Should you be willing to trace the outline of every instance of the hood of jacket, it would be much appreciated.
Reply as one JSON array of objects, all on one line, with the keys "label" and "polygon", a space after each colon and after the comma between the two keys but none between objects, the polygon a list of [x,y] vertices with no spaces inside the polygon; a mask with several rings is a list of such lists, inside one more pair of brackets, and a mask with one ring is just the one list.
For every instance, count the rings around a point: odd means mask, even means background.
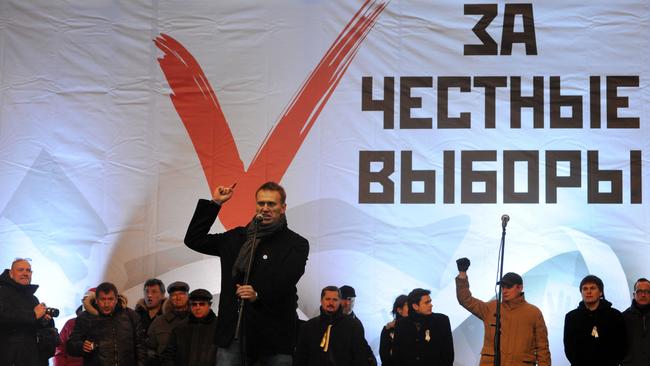
[{"label": "hood of jacket", "polygon": [[18,283],[13,280],[10,276],[10,270],[6,268],[0,276],[0,285],[14,288],[18,291],[22,291],[27,292],[32,295],[35,293],[39,286],[34,284],[24,285]]},{"label": "hood of jacket", "polygon": [[[608,301],[604,298],[601,298],[598,307],[594,310],[592,311],[600,311],[611,308],[612,307],[612,303]],[[580,301],[578,307],[578,309],[589,312],[590,310],[585,306],[584,301]]]},{"label": "hood of jacket", "polygon": [[[93,315],[99,315],[99,311],[95,303],[96,294],[93,292],[84,298],[82,302],[84,310],[89,313]],[[123,294],[118,294],[118,303],[115,310],[116,311],[127,308],[128,303],[128,299]]]}]

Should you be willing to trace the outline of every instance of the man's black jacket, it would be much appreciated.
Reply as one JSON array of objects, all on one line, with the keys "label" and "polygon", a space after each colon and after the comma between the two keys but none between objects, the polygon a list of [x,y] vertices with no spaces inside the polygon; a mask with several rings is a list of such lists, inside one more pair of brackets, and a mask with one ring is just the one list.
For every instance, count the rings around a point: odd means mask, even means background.
[{"label": "man's black jacket", "polygon": [[[248,354],[253,357],[293,353],[296,328],[297,289],[296,285],[304,272],[309,249],[307,240],[286,227],[261,241],[256,251],[249,282],[258,294],[256,302],[246,302],[244,310],[244,323],[243,332],[246,337]],[[243,282],[241,278],[232,278],[232,268],[242,246],[246,240],[246,227],[238,227],[221,234],[209,234],[210,229],[216,219],[221,206],[211,201],[202,199],[199,201],[185,237],[185,243],[189,248],[204,254],[219,256],[221,264],[221,292],[219,300],[217,331],[217,343],[219,347],[228,347],[234,335],[237,319],[238,302],[235,294],[236,285]]]}]

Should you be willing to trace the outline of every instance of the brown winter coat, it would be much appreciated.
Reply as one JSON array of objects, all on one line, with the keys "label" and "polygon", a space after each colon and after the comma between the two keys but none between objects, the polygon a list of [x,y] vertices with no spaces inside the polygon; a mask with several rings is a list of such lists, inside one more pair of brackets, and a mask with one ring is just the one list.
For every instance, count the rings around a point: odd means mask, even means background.
[{"label": "brown winter coat", "polygon": [[[551,360],[546,326],[541,311],[535,306],[526,302],[523,294],[518,298],[501,304],[501,365],[510,366],[536,363],[540,366],[551,366]],[[484,322],[484,340],[480,362],[480,366],[491,366],[494,362],[494,341],[496,317],[496,300],[484,302],[473,297],[469,289],[469,283],[467,278],[463,279],[456,277],[456,287],[458,303]]]}]

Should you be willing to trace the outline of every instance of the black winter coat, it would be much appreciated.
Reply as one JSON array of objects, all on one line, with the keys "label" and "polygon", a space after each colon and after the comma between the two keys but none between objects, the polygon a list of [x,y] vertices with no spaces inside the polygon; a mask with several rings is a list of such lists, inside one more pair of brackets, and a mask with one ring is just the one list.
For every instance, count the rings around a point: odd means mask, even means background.
[{"label": "black winter coat", "polygon": [[[294,355],[293,366],[366,366],[368,362],[365,341],[362,328],[359,323],[352,318],[342,314],[341,308],[333,315],[326,314],[321,307],[321,315],[311,319],[302,326]],[[332,326],[329,333],[329,341],[327,351],[321,345],[324,336],[330,324]]]},{"label": "black winter coat", "polygon": [[[304,272],[309,249],[308,241],[285,226],[273,235],[262,240],[257,247],[249,282],[258,294],[257,300],[251,303],[246,302],[244,313],[244,333],[247,338],[247,350],[250,357],[266,356],[276,354],[293,354],[296,326],[297,291],[296,284]],[[216,219],[221,206],[205,199],[199,200],[185,237],[185,243],[189,248],[204,254],[219,256],[221,265],[221,291],[219,302],[217,333],[217,344],[221,347],[227,348],[234,336],[237,319],[238,302],[235,294],[236,284],[244,282],[239,278],[233,279],[231,275],[233,265],[246,238],[246,227],[239,227],[220,234],[208,234],[210,229]]]},{"label": "black winter coat", "polygon": [[650,306],[647,306],[643,309],[639,307],[634,299],[632,305],[622,313],[626,324],[628,346],[625,358],[622,363],[623,366],[646,366],[650,365]]},{"label": "black winter coat", "polygon": [[408,317],[400,318],[396,324],[394,341],[393,346],[393,357],[394,365],[405,366],[452,366],[454,359],[453,341],[449,319],[445,314],[434,313],[425,316],[410,310]]},{"label": "black winter coat", "polygon": [[393,360],[393,352],[395,329],[395,321],[383,326],[380,336],[380,340],[379,353],[381,361],[381,366],[391,366],[396,365]]},{"label": "black winter coat", "polygon": [[166,347],[162,355],[162,366],[214,366],[216,362],[216,356],[217,350],[216,337],[217,317],[211,309],[209,313],[204,319],[197,319],[191,314],[188,322],[175,327],[172,332]]},{"label": "black winter coat", "polygon": [[[67,342],[68,353],[72,356],[83,357],[85,366],[143,366],[145,362],[146,350],[141,334],[140,321],[137,314],[131,308],[124,308],[119,303],[112,315],[95,314],[85,311],[78,316],[73,330]],[[83,340],[89,340],[95,343],[95,348],[90,354],[83,351]]]},{"label": "black winter coat", "polygon": [[566,314],[564,328],[564,344],[566,356],[572,366],[615,366],[619,365],[624,356],[626,348],[626,332],[624,320],[620,311],[616,310],[608,300],[601,299],[598,308],[593,311],[589,311],[581,300],[577,309],[573,310]]},{"label": "black winter coat", "polygon": [[37,320],[33,309],[40,303],[34,294],[39,285],[22,285],[15,282],[9,275],[9,270],[5,270],[0,277],[0,366],[28,366],[47,365],[47,359],[39,356],[39,347],[37,335],[39,330],[48,327],[53,327],[53,321]]}]

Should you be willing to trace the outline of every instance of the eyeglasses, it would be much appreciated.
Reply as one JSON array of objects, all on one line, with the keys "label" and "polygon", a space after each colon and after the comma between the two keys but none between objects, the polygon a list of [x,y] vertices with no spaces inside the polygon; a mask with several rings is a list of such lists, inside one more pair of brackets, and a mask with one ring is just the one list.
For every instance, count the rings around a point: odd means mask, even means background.
[{"label": "eyeglasses", "polygon": [[190,303],[190,306],[194,307],[195,306],[207,306],[209,303],[205,301],[195,301]]},{"label": "eyeglasses", "polygon": [[650,290],[637,289],[634,293],[637,295],[650,295]]}]

